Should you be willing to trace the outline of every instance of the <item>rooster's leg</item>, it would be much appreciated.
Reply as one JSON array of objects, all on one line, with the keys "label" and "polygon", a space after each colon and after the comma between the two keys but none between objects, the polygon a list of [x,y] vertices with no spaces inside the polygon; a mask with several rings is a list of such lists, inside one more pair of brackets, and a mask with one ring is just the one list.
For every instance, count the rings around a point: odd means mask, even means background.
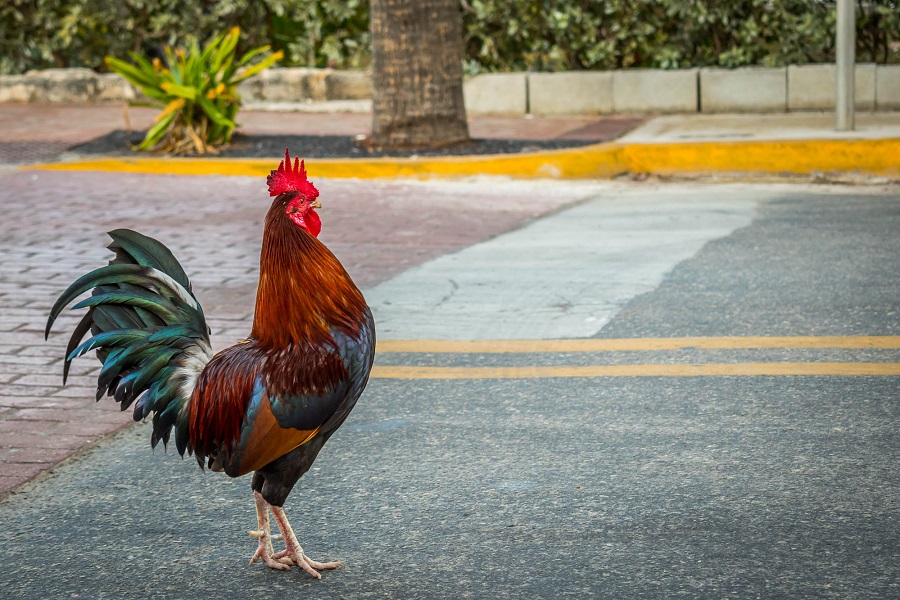
[{"label": "rooster's leg", "polygon": [[254,491],[254,497],[258,519],[258,530],[247,532],[253,537],[258,538],[259,544],[257,549],[250,561],[250,564],[254,564],[257,560],[261,559],[271,568],[281,570],[289,570],[292,563],[290,559],[276,558],[272,543],[272,538],[270,530],[269,512],[269,505],[258,492]]},{"label": "rooster's leg", "polygon": [[282,508],[275,506],[270,506],[276,522],[282,533],[286,549],[272,557],[277,560],[287,558],[294,564],[300,567],[316,578],[322,578],[318,570],[333,569],[343,564],[339,561],[323,563],[315,561],[306,556],[293,531]]}]

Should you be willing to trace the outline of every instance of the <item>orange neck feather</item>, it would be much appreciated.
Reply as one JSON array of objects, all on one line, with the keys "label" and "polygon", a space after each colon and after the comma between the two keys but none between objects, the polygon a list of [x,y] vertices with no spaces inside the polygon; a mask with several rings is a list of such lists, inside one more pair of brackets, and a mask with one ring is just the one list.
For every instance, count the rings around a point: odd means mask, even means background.
[{"label": "orange neck feather", "polygon": [[352,337],[357,337],[366,307],[365,300],[340,263],[326,247],[309,233],[291,221],[285,213],[283,203],[275,200],[266,217],[260,264],[260,279],[251,336],[264,347],[276,349],[295,345],[306,346],[335,345],[330,330],[335,328]]}]

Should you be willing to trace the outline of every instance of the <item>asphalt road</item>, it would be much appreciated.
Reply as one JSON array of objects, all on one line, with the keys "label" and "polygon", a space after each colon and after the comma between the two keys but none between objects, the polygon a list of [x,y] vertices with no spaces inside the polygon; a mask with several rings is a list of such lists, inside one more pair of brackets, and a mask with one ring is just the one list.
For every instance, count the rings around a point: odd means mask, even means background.
[{"label": "asphalt road", "polygon": [[[346,565],[315,582],[302,572],[278,573],[247,562],[256,544],[245,532],[256,525],[249,482],[201,472],[192,461],[148,448],[149,426],[135,426],[0,502],[1,597],[6,598],[227,598],[301,596],[324,598],[885,598],[900,597],[900,379],[897,375],[758,375],[652,376],[646,365],[755,365],[774,362],[897,364],[900,348],[852,347],[863,336],[900,336],[900,190],[767,185],[721,186],[611,186],[593,197],[490,240],[431,260],[367,290],[392,339],[638,339],[636,350],[502,352],[500,345],[472,353],[439,353],[436,347],[378,355],[377,367],[458,367],[461,378],[375,378],[350,418],[295,489],[285,507],[306,551],[316,559],[342,559]],[[566,367],[643,365],[605,376],[472,377],[486,367]],[[723,343],[677,349],[653,348],[646,338],[704,336]],[[842,336],[845,347],[795,347],[810,336]],[[747,336],[780,336],[787,341],[769,348],[739,341]],[[515,319],[485,309],[520,298]],[[529,281],[529,272],[563,288],[545,295]],[[452,281],[436,302],[425,282]],[[433,332],[415,335],[430,313],[441,322]],[[520,257],[521,276],[509,278],[511,255]],[[492,269],[505,291],[484,284]],[[396,311],[415,314],[405,326]]]}]

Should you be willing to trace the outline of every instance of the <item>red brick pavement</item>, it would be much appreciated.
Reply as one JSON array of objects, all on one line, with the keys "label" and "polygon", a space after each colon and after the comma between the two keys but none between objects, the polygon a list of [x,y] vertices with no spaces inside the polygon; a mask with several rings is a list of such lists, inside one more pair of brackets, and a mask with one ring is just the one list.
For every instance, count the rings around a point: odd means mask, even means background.
[{"label": "red brick pavement", "polygon": [[[92,356],[75,361],[67,387],[61,385],[62,353],[79,316],[64,312],[46,343],[42,334],[49,308],[61,291],[78,276],[107,262],[107,230],[128,226],[160,239],[171,248],[188,272],[213,329],[213,344],[220,348],[241,338],[249,331],[256,286],[262,219],[269,202],[262,179],[38,171],[0,170],[0,452],[0,496],[131,422],[129,414],[120,414],[115,403],[107,398],[98,404],[93,400],[99,364]],[[427,260],[454,251],[513,228],[586,194],[584,185],[537,182],[508,183],[316,180],[314,162],[307,167],[321,192],[324,226],[322,237],[364,289]]]}]

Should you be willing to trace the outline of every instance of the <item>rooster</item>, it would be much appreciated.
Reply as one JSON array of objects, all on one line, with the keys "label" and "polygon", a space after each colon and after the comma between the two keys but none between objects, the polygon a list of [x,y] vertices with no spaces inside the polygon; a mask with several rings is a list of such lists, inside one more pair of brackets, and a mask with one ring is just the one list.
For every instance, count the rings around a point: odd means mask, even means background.
[{"label": "rooster", "polygon": [[[133,416],[136,421],[152,417],[151,445],[168,444],[172,430],[179,454],[194,454],[200,466],[236,477],[253,472],[251,481],[259,528],[249,533],[259,541],[250,563],[261,560],[272,569],[287,570],[296,565],[318,579],[320,570],[338,568],[341,562],[319,562],[306,556],[285,515],[282,505],[298,480],[309,469],[324,444],[347,417],[365,388],[374,358],[375,335],[372,315],[361,293],[334,255],[317,238],[321,228],[317,188],[307,179],[304,163],[286,153],[285,158],[266,180],[273,200],[265,219],[260,262],[260,279],[250,337],[213,355],[204,314],[192,291],[187,275],[169,249],[156,240],[125,228],[109,232],[115,257],[108,265],[80,277],[62,294],[51,309],[44,338],[61,311],[85,291],[93,293],[72,309],[88,308],[67,346],[63,370],[64,384],[73,359],[94,349],[103,365],[98,378],[97,400],[109,394],[125,409],[134,403]],[[270,512],[280,532],[286,549],[275,553],[270,526]],[[81,343],[88,330],[93,336]]]}]

